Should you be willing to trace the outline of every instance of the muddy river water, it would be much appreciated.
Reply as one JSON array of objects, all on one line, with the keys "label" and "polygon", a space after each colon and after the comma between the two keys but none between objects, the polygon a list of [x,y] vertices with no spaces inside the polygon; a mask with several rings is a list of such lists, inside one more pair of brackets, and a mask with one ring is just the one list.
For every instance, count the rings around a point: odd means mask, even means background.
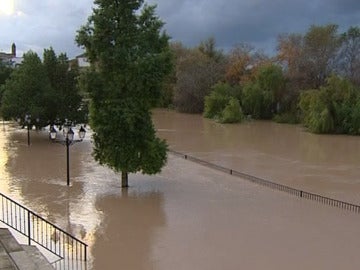
[{"label": "muddy river water", "polygon": [[[130,187],[127,191],[120,188],[120,175],[98,165],[91,156],[91,139],[88,133],[84,142],[73,145],[70,149],[70,167],[71,187],[66,187],[66,165],[65,146],[48,142],[48,133],[31,131],[31,147],[27,146],[26,132],[6,124],[0,128],[0,191],[30,208],[89,244],[89,270],[128,270],[157,269],[161,270],[222,269],[360,269],[360,215],[299,198],[249,183],[239,178],[216,171],[169,154],[167,165],[160,174],[153,176],[137,174],[130,175]],[[299,126],[281,125],[268,122],[250,122],[239,125],[221,125],[205,119],[198,115],[180,114],[165,110],[155,110],[153,120],[160,137],[167,139],[170,148],[231,168],[288,185],[354,203],[360,204],[360,165],[360,138],[348,136],[312,135]]]}]

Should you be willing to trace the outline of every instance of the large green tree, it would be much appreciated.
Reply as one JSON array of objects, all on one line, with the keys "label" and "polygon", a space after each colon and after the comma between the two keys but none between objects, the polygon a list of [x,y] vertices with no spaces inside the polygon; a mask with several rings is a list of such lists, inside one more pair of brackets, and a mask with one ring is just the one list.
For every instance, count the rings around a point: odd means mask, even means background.
[{"label": "large green tree", "polygon": [[169,47],[169,37],[162,31],[163,23],[155,14],[155,6],[144,5],[144,0],[95,0],[93,13],[88,19],[87,24],[81,27],[76,38],[77,43],[85,48],[88,56],[94,68],[88,75],[89,82],[87,84],[91,99],[90,122],[94,132],[94,156],[97,161],[113,169],[122,173],[122,187],[128,187],[128,174],[140,171],[145,174],[154,174],[159,172],[166,162],[166,153],[167,147],[165,142],[156,137],[151,117],[150,109],[160,98],[163,80],[171,72],[172,66],[171,55]]},{"label": "large green tree", "polygon": [[52,88],[55,92],[57,101],[53,109],[55,118],[58,122],[63,123],[67,120],[73,122],[86,122],[84,111],[82,111],[83,107],[82,97],[79,91],[77,80],[79,73],[78,69],[75,67],[69,68],[69,61],[65,53],[57,55],[51,46],[49,49],[45,49],[43,55],[43,63]]},{"label": "large green tree", "polygon": [[25,115],[30,114],[32,123],[38,127],[47,125],[49,120],[54,118],[54,113],[53,108],[56,101],[54,92],[47,77],[45,68],[37,54],[33,52],[24,53],[24,59],[21,65],[13,71],[10,77],[2,87],[4,91],[1,107],[2,116],[6,119],[20,119],[20,121],[24,121]]}]

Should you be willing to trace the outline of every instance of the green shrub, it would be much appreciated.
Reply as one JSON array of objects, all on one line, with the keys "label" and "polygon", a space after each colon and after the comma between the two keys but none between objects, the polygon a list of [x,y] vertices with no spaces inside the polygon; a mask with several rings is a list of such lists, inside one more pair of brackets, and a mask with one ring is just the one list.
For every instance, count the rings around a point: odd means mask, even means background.
[{"label": "green shrub", "polygon": [[274,97],[272,92],[265,90],[261,89],[259,83],[249,83],[244,87],[242,95],[242,107],[246,115],[251,115],[255,119],[270,119],[272,116],[272,106],[274,101]]},{"label": "green shrub", "polygon": [[311,131],[317,133],[335,133],[356,134],[360,134],[360,91],[353,86],[350,82],[338,76],[333,75],[327,79],[327,84],[319,89],[321,90],[310,90],[303,92],[300,96],[299,104],[302,114],[302,123]]},{"label": "green shrub", "polygon": [[240,104],[238,100],[234,98],[230,98],[229,102],[228,103],[224,109],[222,113],[222,118],[221,116],[220,122],[225,123],[235,123],[240,122],[242,121],[244,117]]},{"label": "green shrub", "polygon": [[255,119],[259,119],[261,115],[261,108],[263,100],[263,97],[261,93],[261,90],[258,84],[254,83],[250,83],[246,85],[245,86],[243,90],[242,101],[242,107],[246,115],[250,115]]},{"label": "green shrub", "polygon": [[352,125],[351,120],[353,108],[352,109],[353,106],[347,102],[345,103],[339,103],[333,102],[334,113],[335,119],[334,123],[335,127],[335,132],[338,133],[351,133]]},{"label": "green shrub", "polygon": [[240,96],[240,87],[233,87],[226,83],[218,83],[212,87],[212,91],[209,95],[205,97],[204,112],[204,117],[212,119],[219,119],[222,117],[222,113],[225,108],[228,104],[232,97],[236,99]]},{"label": "green shrub", "polygon": [[205,97],[204,116],[204,117],[208,118],[213,119],[219,116],[221,112],[229,101],[229,98],[225,96],[222,96],[215,92],[211,92],[211,94],[210,95]]}]

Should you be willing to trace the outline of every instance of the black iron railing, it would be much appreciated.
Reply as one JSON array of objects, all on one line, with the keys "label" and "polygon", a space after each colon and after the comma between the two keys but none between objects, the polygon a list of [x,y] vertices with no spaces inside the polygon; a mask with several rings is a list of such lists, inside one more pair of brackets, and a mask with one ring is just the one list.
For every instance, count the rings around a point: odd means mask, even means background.
[{"label": "black iron railing", "polygon": [[228,168],[212,163],[203,160],[180,152],[175,151],[170,149],[169,152],[173,154],[191,161],[195,162],[204,166],[212,168],[241,178],[260,185],[273,189],[285,192],[295,196],[315,201],[331,206],[355,212],[360,214],[360,205],[353,204],[343,201],[334,199],[313,193],[297,189],[284,185],[280,184],[264,179]]},{"label": "black iron railing", "polygon": [[33,242],[44,248],[62,259],[68,259],[74,261],[87,261],[87,244],[76,238],[50,222],[41,217],[37,214],[6,196],[0,193],[0,220],[8,226],[27,237],[29,246]]}]

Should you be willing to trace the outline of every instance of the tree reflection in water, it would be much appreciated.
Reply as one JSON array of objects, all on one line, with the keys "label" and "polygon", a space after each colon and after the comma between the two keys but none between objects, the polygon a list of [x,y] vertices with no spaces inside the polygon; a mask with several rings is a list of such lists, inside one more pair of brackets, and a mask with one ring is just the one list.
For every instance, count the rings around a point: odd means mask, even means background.
[{"label": "tree reflection in water", "polygon": [[[8,144],[9,158],[7,164],[6,169],[11,179],[9,183],[11,190],[17,190],[20,194],[23,204],[42,216],[70,233],[83,230],[81,224],[72,224],[70,219],[72,207],[75,203],[79,202],[84,195],[83,186],[85,182],[74,181],[70,188],[66,186],[66,160],[64,148],[60,145],[52,144],[48,139],[46,132],[33,132],[32,137],[32,144],[29,148],[25,143],[25,133],[15,130],[9,135]],[[71,170],[74,180],[81,175],[81,161],[86,153],[74,150],[71,154]],[[85,235],[82,232],[81,236]]]},{"label": "tree reflection in water", "polygon": [[151,259],[151,250],[152,244],[155,240],[156,230],[165,225],[165,214],[163,208],[163,194],[159,192],[135,192],[123,190],[120,195],[115,195],[98,197],[95,205],[97,210],[103,213],[102,221],[98,229],[95,233],[95,240],[92,252],[97,255],[94,261],[94,269],[131,269],[143,270],[154,269],[153,263]]}]

